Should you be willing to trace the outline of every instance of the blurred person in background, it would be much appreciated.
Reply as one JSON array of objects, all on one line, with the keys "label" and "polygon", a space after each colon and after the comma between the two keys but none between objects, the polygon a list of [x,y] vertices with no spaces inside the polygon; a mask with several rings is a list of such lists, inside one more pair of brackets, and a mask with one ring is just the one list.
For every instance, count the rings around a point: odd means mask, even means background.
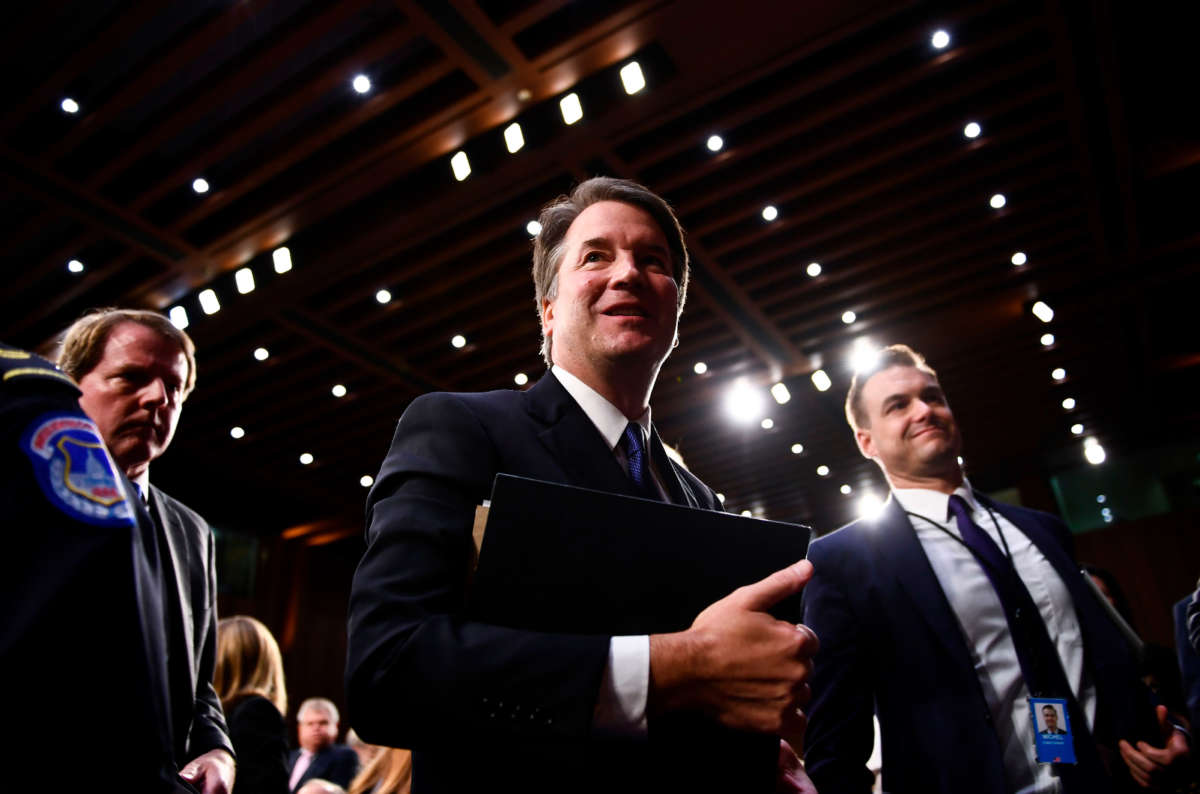
[{"label": "blurred person in background", "polygon": [[287,712],[287,696],[281,655],[276,641],[266,626],[252,617],[239,615],[220,620],[218,624],[217,657],[214,685],[227,718],[230,735],[238,760],[237,774],[233,794],[285,794],[288,790],[287,733],[284,716]]},{"label": "blurred person in background", "polygon": [[336,744],[339,722],[338,709],[332,701],[324,698],[308,698],[300,705],[297,715],[300,749],[292,752],[289,758],[290,773],[289,788],[296,793],[308,780],[317,779],[329,781],[344,787],[348,785],[358,771],[358,756],[353,750],[343,744]]},{"label": "blurred person in background", "polygon": [[353,780],[348,790],[349,794],[409,794],[411,789],[412,769],[412,755],[410,750],[394,748],[381,748],[372,760]]}]

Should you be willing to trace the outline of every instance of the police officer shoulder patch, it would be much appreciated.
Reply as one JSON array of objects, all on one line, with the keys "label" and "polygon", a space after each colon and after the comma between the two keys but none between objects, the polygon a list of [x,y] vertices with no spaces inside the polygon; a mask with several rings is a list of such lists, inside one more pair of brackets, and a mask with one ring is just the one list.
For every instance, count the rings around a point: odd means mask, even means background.
[{"label": "police officer shoulder patch", "polygon": [[95,525],[109,527],[134,526],[135,518],[124,483],[93,422],[84,415],[64,411],[42,415],[32,423],[22,436],[21,447],[32,462],[35,477],[49,503],[61,512],[75,519]]}]

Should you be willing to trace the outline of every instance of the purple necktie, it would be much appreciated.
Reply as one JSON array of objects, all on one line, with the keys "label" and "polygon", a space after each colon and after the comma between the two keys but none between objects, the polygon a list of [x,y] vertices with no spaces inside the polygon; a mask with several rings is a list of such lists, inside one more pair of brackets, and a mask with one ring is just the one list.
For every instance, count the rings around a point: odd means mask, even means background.
[{"label": "purple necktie", "polygon": [[648,467],[647,452],[643,443],[641,427],[635,423],[629,422],[624,431],[622,439],[628,464],[629,476],[633,484],[635,493],[644,498],[662,501],[660,495],[655,487]]}]

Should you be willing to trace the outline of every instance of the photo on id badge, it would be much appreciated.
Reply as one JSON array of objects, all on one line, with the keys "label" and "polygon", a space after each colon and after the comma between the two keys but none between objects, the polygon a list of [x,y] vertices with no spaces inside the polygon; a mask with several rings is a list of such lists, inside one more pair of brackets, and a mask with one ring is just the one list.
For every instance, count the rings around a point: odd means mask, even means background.
[{"label": "photo on id badge", "polygon": [[1035,731],[1035,744],[1038,763],[1075,763],[1072,730],[1066,706],[1066,700],[1059,698],[1031,698],[1029,702]]}]

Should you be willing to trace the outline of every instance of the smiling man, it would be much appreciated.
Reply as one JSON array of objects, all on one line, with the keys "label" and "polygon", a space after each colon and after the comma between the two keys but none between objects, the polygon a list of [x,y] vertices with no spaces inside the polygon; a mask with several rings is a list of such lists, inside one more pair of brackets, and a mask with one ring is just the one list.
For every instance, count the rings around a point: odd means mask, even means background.
[{"label": "smiling man", "polygon": [[207,794],[221,794],[232,789],[235,762],[222,709],[211,683],[216,653],[216,594],[213,538],[205,519],[149,483],[149,464],[165,452],[174,436],[182,405],[196,383],[194,343],[160,314],[142,310],[100,309],[77,320],[65,334],[57,364],[80,385],[80,407],[94,421],[114,459],[140,493],[157,528],[159,544],[172,564],[163,567],[169,660],[168,671],[174,723],[175,759],[183,777]]},{"label": "smiling man", "polygon": [[[963,446],[957,423],[933,369],[908,346],[894,345],[883,350],[876,365],[854,376],[846,401],[846,415],[862,454],[877,461],[893,492],[879,517],[857,521],[814,542],[809,555],[819,573],[806,590],[805,620],[823,639],[813,678],[813,701],[806,745],[808,771],[821,794],[870,791],[873,778],[865,766],[872,749],[872,713],[878,715],[882,745],[884,790],[900,792],[1106,792],[1157,782],[1187,754],[1187,741],[1168,724],[1165,708],[1152,706],[1127,644],[1083,580],[1072,553],[1069,529],[1051,515],[996,503],[971,488],[957,459]],[[1028,697],[1063,699],[1069,710],[1077,764],[1038,763],[1035,750],[1035,726]]]},{"label": "smiling man", "polygon": [[347,690],[353,724],[368,742],[414,749],[414,792],[512,789],[535,791],[641,790],[666,773],[679,781],[681,790],[705,790],[717,784],[704,778],[712,759],[696,758],[684,768],[655,771],[655,725],[685,713],[740,730],[777,734],[800,724],[815,637],[808,629],[772,619],[764,610],[804,586],[812,570],[804,561],[731,594],[702,612],[688,631],[663,635],[620,637],[541,634],[474,622],[462,614],[475,507],[489,497],[495,475],[500,472],[719,511],[715,492],[668,458],[652,422],[649,401],[660,367],[674,345],[689,275],[682,230],[667,203],[637,183],[595,177],[543,209],[534,249],[535,297],[549,372],[527,391],[423,395],[406,409],[367,503],[367,551],[356,573],[351,598]]}]

